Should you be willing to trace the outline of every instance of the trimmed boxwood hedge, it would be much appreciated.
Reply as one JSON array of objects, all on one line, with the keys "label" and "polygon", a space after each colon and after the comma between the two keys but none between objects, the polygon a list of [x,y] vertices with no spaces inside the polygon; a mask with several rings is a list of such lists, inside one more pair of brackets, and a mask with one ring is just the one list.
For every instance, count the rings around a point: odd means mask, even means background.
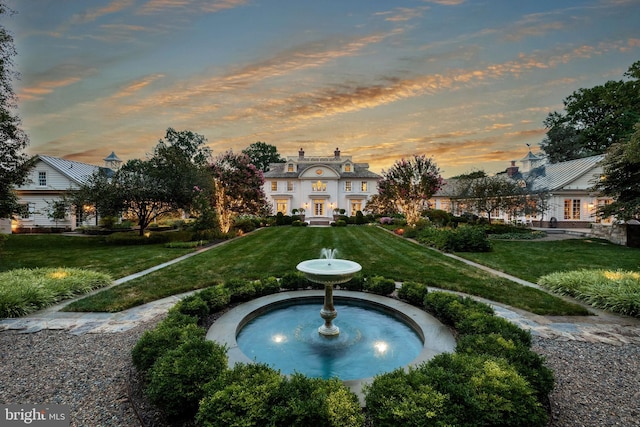
[{"label": "trimmed boxwood hedge", "polygon": [[[458,339],[456,353],[439,355],[429,361],[408,370],[400,369],[377,376],[363,389],[367,406],[363,414],[357,397],[341,381],[310,378],[298,373],[288,377],[263,364],[237,364],[232,370],[226,367],[226,349],[204,339],[203,317],[221,310],[230,302],[244,300],[283,289],[307,288],[309,284],[304,277],[294,273],[282,279],[266,278],[257,282],[234,280],[208,288],[182,300],[155,329],[144,334],[132,351],[133,363],[146,379],[146,393],[169,417],[191,420],[205,426],[250,425],[276,425],[305,426],[319,424],[330,426],[362,426],[365,422],[377,426],[419,425],[424,426],[545,426],[548,417],[543,405],[554,386],[553,372],[544,365],[544,359],[532,351],[530,333],[495,315],[491,307],[470,298],[442,292],[428,292],[425,284],[408,282],[398,292],[399,297],[420,306],[457,331]],[[360,276],[352,288],[362,285],[370,291],[387,292],[386,286],[394,281],[380,277],[364,279]]]}]

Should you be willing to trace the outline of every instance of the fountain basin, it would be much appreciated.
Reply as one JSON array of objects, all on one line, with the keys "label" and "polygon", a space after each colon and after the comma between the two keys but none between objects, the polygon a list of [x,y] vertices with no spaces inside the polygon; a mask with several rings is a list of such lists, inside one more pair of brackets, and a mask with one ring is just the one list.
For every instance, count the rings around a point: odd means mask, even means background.
[{"label": "fountain basin", "polygon": [[[335,295],[336,301],[354,300],[364,306],[373,307],[401,320],[411,327],[421,339],[422,345],[416,357],[404,366],[413,366],[429,360],[436,355],[445,352],[454,352],[456,343],[454,338],[449,329],[432,316],[422,310],[397,300],[373,294],[336,290]],[[316,303],[322,300],[324,293],[318,290],[306,291],[283,292],[259,298],[240,305],[229,311],[219,318],[208,331],[206,338],[225,345],[229,348],[227,352],[230,368],[237,363],[251,363],[261,361],[250,357],[241,350],[237,342],[237,335],[246,324],[258,316],[279,307],[307,302]],[[361,389],[363,385],[372,381],[371,377],[344,380],[345,384],[353,391],[362,397]]]},{"label": "fountain basin", "polygon": [[361,265],[353,261],[341,259],[313,259],[301,262],[295,268],[304,273],[309,281],[326,285],[331,285],[344,283],[350,280],[354,274],[362,270]]}]

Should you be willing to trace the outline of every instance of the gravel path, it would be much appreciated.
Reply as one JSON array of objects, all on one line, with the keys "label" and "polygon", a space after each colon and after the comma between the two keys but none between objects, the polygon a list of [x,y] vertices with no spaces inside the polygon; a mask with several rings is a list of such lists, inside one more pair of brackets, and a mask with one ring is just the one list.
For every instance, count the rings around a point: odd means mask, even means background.
[{"label": "gravel path", "polygon": [[[155,326],[154,321],[121,333],[73,335],[62,331],[45,330],[32,334],[22,334],[12,331],[0,332],[0,365],[3,369],[0,384],[0,402],[29,404],[54,403],[71,405],[72,426],[140,426],[139,421],[128,398],[128,383],[130,364],[130,350],[144,331]],[[551,396],[552,427],[567,427],[640,426],[640,346],[635,344],[615,345],[546,339],[534,337],[534,350],[546,356],[548,365],[556,372],[557,385]]]},{"label": "gravel path", "polygon": [[534,337],[534,350],[546,357],[547,366],[554,370],[556,379],[556,387],[550,396],[551,404],[551,427],[591,427],[620,426],[627,427],[640,426],[640,346],[634,344],[616,345],[544,339]]},{"label": "gravel path", "polygon": [[130,351],[144,331],[154,325],[147,323],[123,333],[73,335],[63,331],[45,330],[31,334],[21,334],[14,331],[0,332],[0,402],[24,404],[70,404],[71,426],[105,427],[110,426],[140,426],[139,421],[128,399],[127,382],[129,377]]}]

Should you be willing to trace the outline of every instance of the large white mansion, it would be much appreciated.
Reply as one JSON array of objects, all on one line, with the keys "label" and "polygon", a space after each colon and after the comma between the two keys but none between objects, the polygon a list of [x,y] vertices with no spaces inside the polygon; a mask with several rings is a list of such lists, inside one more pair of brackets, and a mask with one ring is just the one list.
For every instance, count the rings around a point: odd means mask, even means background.
[{"label": "large white mansion", "polygon": [[264,175],[265,179],[264,189],[267,199],[273,206],[273,214],[280,212],[288,215],[295,209],[304,214],[307,221],[311,223],[327,223],[332,220],[334,212],[344,209],[346,215],[355,215],[357,211],[364,211],[369,197],[377,193],[377,181],[382,177],[370,171],[368,163],[355,163],[351,156],[343,156],[337,147],[333,156],[306,156],[302,147],[297,156],[289,156],[284,163],[271,163],[269,169]]}]

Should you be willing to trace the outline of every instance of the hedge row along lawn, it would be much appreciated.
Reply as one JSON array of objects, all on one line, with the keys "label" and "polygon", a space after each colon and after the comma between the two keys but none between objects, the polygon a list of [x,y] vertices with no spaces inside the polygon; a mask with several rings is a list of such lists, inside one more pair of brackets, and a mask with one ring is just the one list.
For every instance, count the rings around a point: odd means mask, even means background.
[{"label": "hedge row along lawn", "polygon": [[75,302],[66,309],[72,311],[115,312],[172,295],[206,287],[234,278],[258,279],[269,276],[282,277],[285,273],[295,272],[296,265],[301,261],[319,257],[322,248],[338,248],[338,257],[356,261],[363,266],[362,274],[366,276],[379,275],[399,281],[413,281],[440,288],[458,291],[503,303],[542,315],[583,315],[587,313],[583,307],[568,302],[539,290],[521,286],[507,280],[496,277],[373,226],[348,227],[272,227],[260,230],[158,271]]}]

